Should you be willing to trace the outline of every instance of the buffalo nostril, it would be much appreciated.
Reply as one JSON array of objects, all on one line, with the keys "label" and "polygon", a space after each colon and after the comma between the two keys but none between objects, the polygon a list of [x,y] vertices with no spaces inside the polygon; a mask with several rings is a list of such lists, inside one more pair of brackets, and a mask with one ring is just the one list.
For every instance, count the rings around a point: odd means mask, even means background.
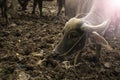
[{"label": "buffalo nostril", "polygon": [[53,55],[52,53],[53,57],[56,57],[60,55],[61,54],[57,51],[53,51]]},{"label": "buffalo nostril", "polygon": [[54,51],[54,55],[53,58],[62,62],[63,60],[64,62],[64,57],[59,55],[62,54],[58,51]]},{"label": "buffalo nostril", "polygon": [[49,55],[48,58],[55,58],[60,54],[58,53],[60,52],[56,51],[53,50],[52,54]]},{"label": "buffalo nostril", "polygon": [[46,58],[51,59],[62,61],[65,60],[63,59],[65,58],[60,56],[60,52],[56,51],[52,51],[54,52]]}]

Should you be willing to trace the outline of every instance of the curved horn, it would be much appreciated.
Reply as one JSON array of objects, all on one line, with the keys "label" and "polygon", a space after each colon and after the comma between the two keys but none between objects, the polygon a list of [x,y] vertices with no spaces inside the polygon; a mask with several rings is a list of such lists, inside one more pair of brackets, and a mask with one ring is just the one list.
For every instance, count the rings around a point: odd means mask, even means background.
[{"label": "curved horn", "polygon": [[85,23],[83,25],[81,28],[82,29],[86,30],[84,31],[89,31],[100,30],[106,28],[107,25],[109,24],[110,20],[107,20],[102,23],[98,25],[96,25],[96,26]]}]

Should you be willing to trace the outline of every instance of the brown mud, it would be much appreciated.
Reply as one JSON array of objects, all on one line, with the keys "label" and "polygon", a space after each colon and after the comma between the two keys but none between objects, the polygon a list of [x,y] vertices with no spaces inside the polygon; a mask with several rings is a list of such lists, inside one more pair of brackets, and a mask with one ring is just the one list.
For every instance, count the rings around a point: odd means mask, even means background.
[{"label": "brown mud", "polygon": [[65,23],[67,20],[65,16],[63,11],[60,16],[56,18],[57,8],[55,2],[44,2],[43,7],[44,5],[43,12],[44,17],[39,17],[39,12],[37,9],[36,14],[36,15],[31,14],[32,7],[32,3],[29,3],[29,6],[28,6],[26,11],[18,11],[18,16],[12,19],[11,21],[11,25],[6,27],[7,26],[3,26],[4,24],[3,17],[0,21],[0,80],[120,80],[120,35],[119,31],[115,40],[114,38],[114,34],[113,32],[114,26],[111,25],[111,28],[107,31],[106,38],[107,40],[110,44],[113,49],[112,51],[109,51],[104,48],[102,49],[101,54],[100,62],[96,62],[95,59],[95,52],[87,46],[82,50],[83,51],[76,52],[81,54],[77,60],[78,65],[77,63],[76,67],[73,66],[74,56],[75,53],[67,58],[66,57],[66,61],[59,63],[59,65],[57,66],[53,66],[49,64],[47,66],[46,63],[41,63],[41,60],[45,58],[48,55],[52,53],[52,51],[56,45],[59,41],[61,37],[62,28],[63,28]]}]

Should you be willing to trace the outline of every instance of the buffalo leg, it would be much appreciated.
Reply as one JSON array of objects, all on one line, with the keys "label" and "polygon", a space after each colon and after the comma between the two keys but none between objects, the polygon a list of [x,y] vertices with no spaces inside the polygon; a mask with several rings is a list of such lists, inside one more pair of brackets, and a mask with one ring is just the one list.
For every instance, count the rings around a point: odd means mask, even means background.
[{"label": "buffalo leg", "polygon": [[1,6],[1,12],[3,17],[5,17],[6,22],[6,26],[9,22],[7,12],[8,7],[7,6],[7,1],[9,0],[3,0],[1,3],[0,8]]},{"label": "buffalo leg", "polygon": [[25,0],[24,4],[23,5],[22,10],[26,10],[26,8],[28,4],[28,1],[30,0]]},{"label": "buffalo leg", "polygon": [[33,9],[32,14],[35,14],[35,10],[38,2],[38,0],[34,0],[33,5]]},{"label": "buffalo leg", "polygon": [[119,30],[119,21],[120,19],[118,18],[117,18],[114,24],[115,26],[114,32],[115,36],[116,38],[117,36],[117,34]]},{"label": "buffalo leg", "polygon": [[40,16],[42,16],[42,6],[43,0],[38,0],[38,4],[40,13]]},{"label": "buffalo leg", "polygon": [[21,0],[18,0],[18,1],[21,7],[22,5],[23,7],[23,4]]},{"label": "buffalo leg", "polygon": [[57,0],[58,10],[57,17],[59,15],[62,9],[63,5],[62,4],[62,0]]},{"label": "buffalo leg", "polygon": [[65,0],[57,0],[58,10],[57,17],[59,15],[62,10],[63,6],[65,7]]},{"label": "buffalo leg", "polygon": [[1,5],[1,12],[3,18],[4,16],[4,9]]},{"label": "buffalo leg", "polygon": [[101,47],[103,47],[99,44],[96,44],[96,59],[99,63],[100,59],[101,55],[100,57],[101,50]]},{"label": "buffalo leg", "polygon": [[22,8],[22,10],[26,10],[26,8],[28,4],[28,1],[30,0],[23,0],[25,1],[19,0],[18,1]]},{"label": "buffalo leg", "polygon": [[7,6],[8,0],[4,0],[1,8],[2,10],[2,16],[5,17],[6,23],[6,25],[9,23],[7,10],[9,8]]},{"label": "buffalo leg", "polygon": [[7,11],[8,7],[7,6],[7,1],[4,5],[4,14],[6,21],[6,25],[9,24],[8,13],[7,14],[8,9]]}]

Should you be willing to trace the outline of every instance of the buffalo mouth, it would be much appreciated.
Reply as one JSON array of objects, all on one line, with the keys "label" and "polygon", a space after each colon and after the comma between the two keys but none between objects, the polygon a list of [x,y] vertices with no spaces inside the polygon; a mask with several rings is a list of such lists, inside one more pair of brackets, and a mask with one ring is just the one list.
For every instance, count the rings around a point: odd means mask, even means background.
[{"label": "buffalo mouth", "polygon": [[62,60],[64,60],[65,57],[69,56],[78,51],[83,49],[85,45],[86,41],[86,34],[84,34],[80,37],[79,38],[76,42],[76,44],[75,42],[71,48],[70,48],[65,52],[60,52],[59,49],[53,51],[52,57],[55,59]]}]

